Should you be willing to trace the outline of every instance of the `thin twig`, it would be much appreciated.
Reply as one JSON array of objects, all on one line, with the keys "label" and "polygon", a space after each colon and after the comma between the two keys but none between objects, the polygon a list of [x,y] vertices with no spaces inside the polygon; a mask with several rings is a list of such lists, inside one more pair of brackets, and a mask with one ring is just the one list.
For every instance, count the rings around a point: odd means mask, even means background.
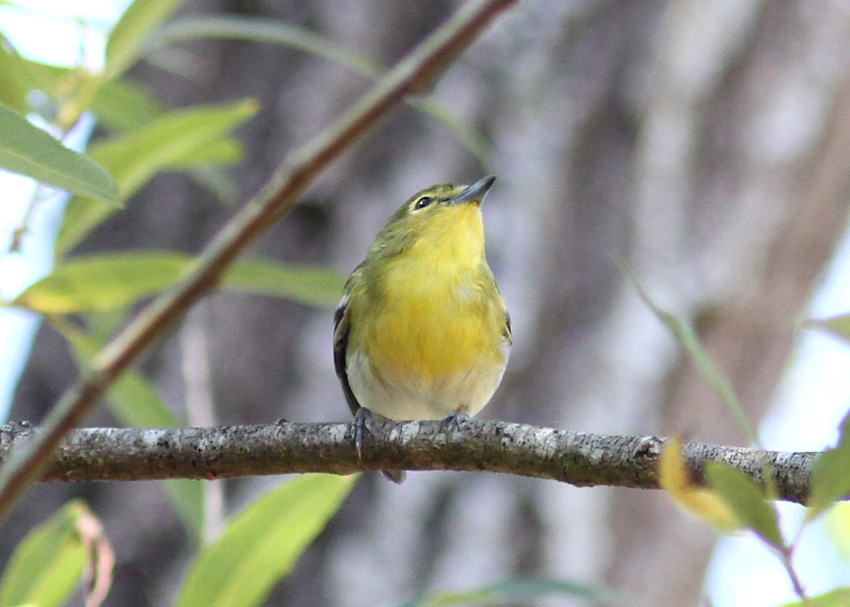
[{"label": "thin twig", "polygon": [[[209,479],[271,474],[321,472],[344,474],[381,469],[489,471],[556,480],[580,486],[604,485],[651,489],[658,488],[657,462],[666,439],[655,437],[605,436],[495,421],[475,421],[447,433],[439,421],[385,422],[373,421],[359,460],[354,446],[351,423],[293,423],[207,428],[140,429],[90,428],[71,431],[40,478],[46,481],[118,481],[178,478]],[[809,473],[817,453],[789,453],[687,442],[683,448],[684,459],[695,481],[700,482],[707,461],[724,461],[763,483],[763,463],[767,462],[780,499],[803,504],[808,494]],[[10,424],[0,429],[0,462],[41,430]]]},{"label": "thin twig", "polygon": [[492,19],[517,0],[483,0],[465,5],[452,19],[430,36],[374,86],[372,90],[333,125],[304,146],[290,154],[268,182],[220,232],[204,250],[195,269],[183,280],[153,301],[96,357],[92,369],[64,394],[45,419],[42,432],[23,449],[17,451],[0,470],[0,519],[5,515],[29,482],[36,478],[63,436],[92,408],[115,378],[168,329],[185,311],[214,286],[222,273],[246,247],[267,230],[273,222],[293,207],[297,197],[317,175],[408,94],[422,92],[430,87],[443,70],[481,34]]},{"label": "thin twig", "polygon": [[793,550],[785,546],[779,553],[780,560],[788,575],[793,587],[794,591],[803,602],[808,605],[808,598],[801,581],[793,565],[792,559],[793,557]]}]

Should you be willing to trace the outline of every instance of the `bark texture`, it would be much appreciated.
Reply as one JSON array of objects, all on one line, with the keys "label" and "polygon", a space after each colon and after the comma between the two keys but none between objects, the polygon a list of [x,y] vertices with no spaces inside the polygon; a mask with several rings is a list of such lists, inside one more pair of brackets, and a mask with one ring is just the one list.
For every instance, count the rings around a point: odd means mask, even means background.
[{"label": "bark texture", "polygon": [[[202,480],[278,474],[319,472],[343,475],[379,470],[446,470],[501,473],[560,481],[582,487],[610,486],[659,490],[659,460],[668,439],[650,436],[606,436],[501,422],[466,422],[463,428],[446,429],[440,421],[375,422],[370,425],[370,433],[359,454],[354,445],[355,425],[340,423],[323,424],[280,422],[276,424],[203,428],[83,428],[72,431],[61,443],[38,480],[48,482],[138,481],[184,478]],[[722,462],[741,471],[763,485],[767,470],[778,499],[804,504],[809,496],[809,480],[817,452],[779,452],[686,442],[681,447],[682,462],[695,483],[705,484],[704,469],[709,462]],[[0,465],[44,431],[25,424],[10,423],[0,427]]]},{"label": "bark texture", "polygon": [[[491,146],[483,167],[446,127],[409,106],[397,111],[310,189],[301,205],[256,246],[255,253],[288,261],[323,263],[346,274],[352,270],[391,211],[418,188],[444,181],[470,182],[488,173],[500,176],[484,207],[490,261],[512,314],[515,344],[504,383],[481,417],[594,433],[644,435],[686,433],[694,441],[742,446],[743,440],[716,395],[637,296],[612,258],[623,255],[657,305],[693,323],[753,420],[767,410],[793,344],[797,321],[846,223],[850,188],[850,14],[836,2],[743,0],[729,3],[646,0],[618,2],[541,0],[519,4],[476,43],[436,85],[434,96],[484,135]],[[715,536],[677,514],[661,494],[619,489],[582,489],[548,481],[479,474],[421,473],[398,488],[373,475],[364,478],[336,518],[269,603],[309,607],[396,605],[424,590],[468,588],[514,575],[554,577],[619,588],[664,607],[701,605],[703,577]],[[192,399],[213,403],[216,424],[346,420],[347,410],[332,367],[330,311],[264,298],[216,295],[193,310],[177,338],[163,343],[144,364],[166,400],[180,411]],[[277,46],[228,41],[190,44],[191,80],[150,67],[135,72],[170,106],[254,96],[264,104],[260,115],[242,129],[248,159],[233,172],[244,198],[256,190],[280,159],[350,105],[367,86],[362,78],[322,59]],[[166,603],[190,551],[164,496],[144,485],[74,487],[90,499],[118,550],[117,584],[106,604],[131,606]],[[390,65],[458,7],[456,2],[200,0],[186,4],[185,15],[215,11],[271,16],[295,22]],[[84,250],[154,247],[197,251],[233,212],[181,177],[160,177],[84,244]],[[75,374],[56,336],[43,329],[17,396],[15,417],[37,421]],[[69,488],[38,487],[3,532],[2,551]],[[238,507],[272,480],[228,484],[228,507]],[[207,358],[210,382],[192,383],[189,368]],[[88,420],[91,425],[108,423],[103,411]],[[551,605],[581,605],[581,601],[552,600]]]}]

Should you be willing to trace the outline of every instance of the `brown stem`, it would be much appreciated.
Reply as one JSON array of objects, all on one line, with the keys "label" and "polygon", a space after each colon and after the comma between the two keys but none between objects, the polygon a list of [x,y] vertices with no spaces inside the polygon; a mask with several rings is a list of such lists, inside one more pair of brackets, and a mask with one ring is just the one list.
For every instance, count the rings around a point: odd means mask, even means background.
[{"label": "brown stem", "polygon": [[779,556],[783,566],[786,570],[795,592],[804,603],[808,604],[808,598],[802,584],[792,563],[793,551],[791,548],[786,547],[781,551]]}]

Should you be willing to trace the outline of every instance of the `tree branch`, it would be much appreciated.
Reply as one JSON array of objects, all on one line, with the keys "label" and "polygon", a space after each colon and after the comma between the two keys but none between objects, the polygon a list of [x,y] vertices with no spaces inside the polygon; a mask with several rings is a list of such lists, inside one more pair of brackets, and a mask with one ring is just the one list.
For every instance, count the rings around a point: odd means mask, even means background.
[{"label": "tree branch", "polygon": [[[141,429],[95,428],[73,430],[63,441],[42,476],[42,481],[109,481],[154,480],[174,478],[209,479],[272,474],[318,472],[344,474],[381,469],[489,471],[556,480],[579,486],[603,485],[652,489],[658,488],[657,462],[666,439],[655,437],[606,436],[494,421],[472,421],[461,430],[445,431],[439,421],[383,422],[374,420],[359,461],[353,443],[351,423],[292,423],[206,428]],[[708,461],[723,461],[761,482],[763,470],[772,470],[780,499],[804,504],[808,494],[809,475],[817,452],[779,452],[687,442],[683,448],[686,464],[696,482],[703,482],[702,471]],[[0,429],[0,463],[42,431],[25,424],[8,424]]]},{"label": "tree branch", "polygon": [[90,371],[65,393],[45,420],[42,432],[23,449],[16,451],[0,470],[0,519],[5,514],[29,482],[35,479],[61,439],[95,404],[118,375],[167,330],[185,311],[214,286],[222,273],[246,247],[267,230],[273,222],[292,208],[297,197],[317,175],[408,94],[421,92],[431,86],[443,70],[480,35],[492,19],[517,0],[481,0],[465,6],[450,20],[426,39],[406,58],[390,71],[356,104],[335,123],[304,146],[290,154],[260,192],[227,224],[204,250],[195,269],[183,280],[163,293],[142,311],[97,357]]}]

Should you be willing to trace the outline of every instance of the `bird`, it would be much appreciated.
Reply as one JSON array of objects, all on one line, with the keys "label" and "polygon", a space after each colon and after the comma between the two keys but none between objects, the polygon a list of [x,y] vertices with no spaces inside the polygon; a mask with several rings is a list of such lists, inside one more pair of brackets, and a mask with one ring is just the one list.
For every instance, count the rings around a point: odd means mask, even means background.
[{"label": "bird", "polygon": [[[511,320],[485,255],[485,238],[480,206],[497,177],[490,175],[470,185],[438,184],[419,191],[398,208],[377,235],[365,257],[345,283],[343,295],[334,315],[333,349],[335,370],[350,408],[355,417],[355,444],[359,452],[371,419],[408,420],[443,420],[448,426],[466,422],[489,402],[503,378],[512,342]],[[385,470],[383,475],[400,484],[406,478],[403,471]]]}]

